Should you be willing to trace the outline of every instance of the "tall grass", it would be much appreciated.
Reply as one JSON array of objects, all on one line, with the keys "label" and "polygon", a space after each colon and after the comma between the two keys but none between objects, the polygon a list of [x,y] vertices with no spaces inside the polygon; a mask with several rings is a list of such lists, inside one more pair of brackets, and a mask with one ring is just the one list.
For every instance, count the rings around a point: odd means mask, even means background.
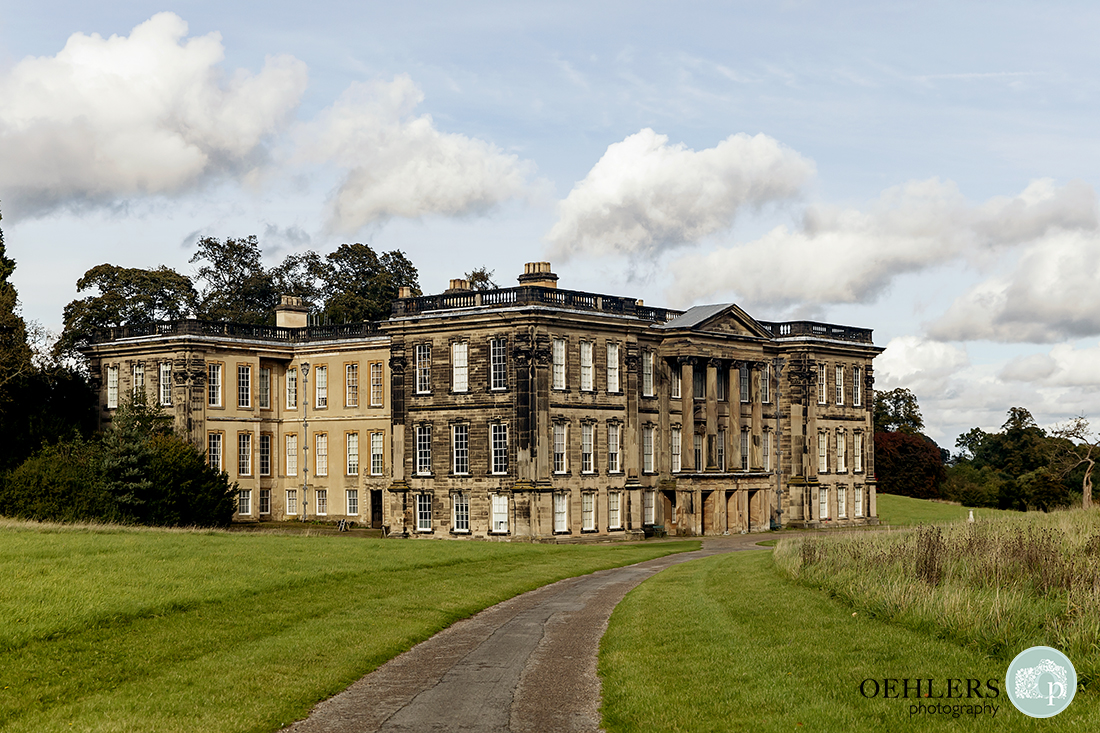
[{"label": "tall grass", "polygon": [[1082,684],[1095,690],[1100,680],[1100,512],[1074,510],[1047,514],[1036,513],[942,526],[921,526],[914,529],[783,540],[775,549],[775,562],[783,572],[800,583],[822,589],[860,611],[958,642],[1004,661],[1030,646],[1045,645],[1061,649],[1074,663]]}]

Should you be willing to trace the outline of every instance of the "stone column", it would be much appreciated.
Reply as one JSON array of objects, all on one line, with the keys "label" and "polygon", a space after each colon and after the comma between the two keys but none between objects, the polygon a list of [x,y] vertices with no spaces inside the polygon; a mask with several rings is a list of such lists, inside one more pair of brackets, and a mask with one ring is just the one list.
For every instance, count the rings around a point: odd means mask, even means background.
[{"label": "stone column", "polygon": [[706,438],[703,445],[704,449],[704,464],[707,471],[717,471],[718,467],[716,462],[717,452],[716,446],[717,434],[717,377],[721,362],[715,358],[707,361],[706,372]]},{"label": "stone column", "polygon": [[761,471],[763,467],[762,452],[762,432],[763,426],[761,394],[761,377],[763,369],[763,362],[752,362],[750,368],[751,432],[752,436],[750,468]]},{"label": "stone column", "polygon": [[680,365],[681,373],[681,465],[682,471],[690,473],[702,468],[695,466],[694,457],[693,438],[695,426],[694,421],[694,378],[693,374],[698,362],[694,357],[681,356],[678,360]]}]

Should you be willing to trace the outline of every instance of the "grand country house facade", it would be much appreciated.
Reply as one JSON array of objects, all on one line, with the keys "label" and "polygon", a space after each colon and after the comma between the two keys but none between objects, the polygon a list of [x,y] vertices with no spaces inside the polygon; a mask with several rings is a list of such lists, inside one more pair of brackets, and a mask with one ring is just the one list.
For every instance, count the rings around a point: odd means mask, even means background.
[{"label": "grand country house facade", "polygon": [[876,523],[872,407],[874,346],[868,329],[801,321],[778,323],[757,321],[733,304],[698,306],[684,312],[649,307],[633,299],[560,289],[548,263],[528,263],[517,287],[475,292],[461,279],[440,295],[398,298],[385,322],[310,327],[302,304],[285,297],[274,327],[188,320],[117,329],[103,334],[86,348],[92,376],[99,386],[101,423],[108,423],[128,391],[144,390],[241,490],[236,520],[348,519],[384,529],[388,535],[553,540],[639,536],[653,528],[685,536],[757,531],[780,526],[842,526]]}]

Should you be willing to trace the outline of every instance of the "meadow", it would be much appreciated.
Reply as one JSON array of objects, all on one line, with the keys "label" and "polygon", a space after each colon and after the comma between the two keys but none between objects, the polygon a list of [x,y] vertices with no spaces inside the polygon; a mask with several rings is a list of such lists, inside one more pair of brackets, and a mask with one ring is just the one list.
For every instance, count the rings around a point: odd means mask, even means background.
[{"label": "meadow", "polygon": [[0,731],[271,731],[306,715],[314,703],[340,691],[367,672],[457,620],[517,594],[560,579],[699,547],[698,542],[572,546],[465,542],[374,540],[336,536],[303,536],[38,525],[0,520],[0,616]]},{"label": "meadow", "polygon": [[1003,517],[1021,516],[1020,512],[982,507],[966,507],[952,503],[917,499],[909,497],[879,493],[876,499],[878,516],[882,524],[893,526],[916,526],[922,524],[934,524],[958,522],[966,520],[972,510],[976,520]]}]

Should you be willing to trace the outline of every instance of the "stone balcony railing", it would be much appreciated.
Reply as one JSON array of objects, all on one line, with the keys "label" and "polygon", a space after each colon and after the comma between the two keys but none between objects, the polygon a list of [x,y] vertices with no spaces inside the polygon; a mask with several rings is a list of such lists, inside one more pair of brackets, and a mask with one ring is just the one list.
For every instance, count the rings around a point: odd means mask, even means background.
[{"label": "stone balcony railing", "polygon": [[295,328],[192,319],[182,319],[173,321],[139,324],[110,328],[98,331],[92,339],[92,343],[107,342],[139,337],[184,335],[226,337],[292,343],[363,337],[379,333],[378,322],[363,322],[333,325],[317,325]]},{"label": "stone balcony railing", "polygon": [[758,321],[764,328],[770,331],[775,338],[818,338],[871,344],[873,331],[869,329],[807,321],[775,322]]},{"label": "stone balcony railing", "polygon": [[644,306],[634,299],[553,288],[533,286],[520,286],[493,290],[455,292],[399,299],[393,302],[392,312],[395,317],[414,315],[428,312],[477,307],[510,307],[520,305],[543,305],[565,309],[624,315],[648,321],[663,323],[681,315],[682,311]]}]

